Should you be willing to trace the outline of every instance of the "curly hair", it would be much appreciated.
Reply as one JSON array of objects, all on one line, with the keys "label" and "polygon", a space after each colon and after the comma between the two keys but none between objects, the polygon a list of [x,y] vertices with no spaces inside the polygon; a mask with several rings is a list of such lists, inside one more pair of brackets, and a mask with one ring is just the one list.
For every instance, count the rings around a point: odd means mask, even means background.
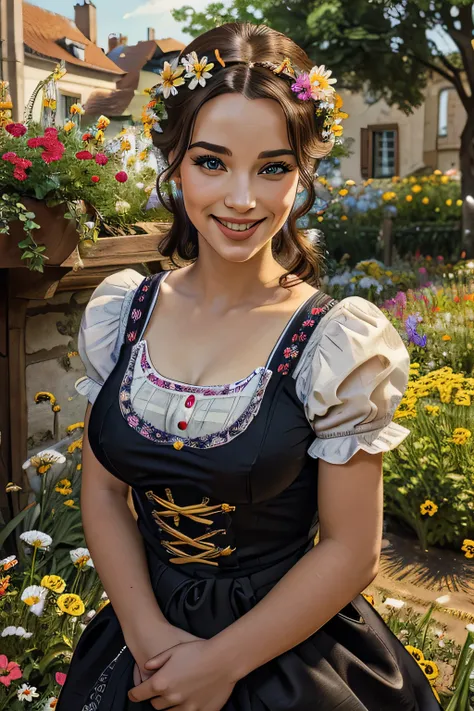
[{"label": "curly hair", "polygon": [[192,52],[212,58],[217,47],[225,66],[216,63],[212,73],[212,79],[194,91],[179,91],[164,100],[167,117],[160,124],[162,131],[152,131],[153,142],[168,162],[171,152],[175,154],[174,160],[158,176],[157,193],[161,202],[173,215],[172,227],[160,243],[160,252],[174,262],[175,255],[186,261],[197,260],[199,250],[197,231],[187,215],[181,190],[171,191],[162,188],[178,168],[187,150],[199,109],[210,99],[228,93],[238,93],[249,99],[266,98],[278,101],[286,118],[290,145],[295,152],[301,184],[306,190],[306,199],[292,210],[286,222],[272,240],[273,257],[287,270],[280,278],[280,285],[284,286],[289,275],[294,274],[301,280],[319,286],[321,253],[296,226],[296,221],[309,211],[315,200],[314,173],[319,163],[332,149],[333,143],[322,139],[323,120],[315,114],[313,102],[299,100],[291,89],[291,81],[282,74],[278,75],[260,64],[267,62],[277,67],[285,56],[302,71],[309,71],[313,64],[305,52],[287,36],[266,26],[249,23],[227,23],[206,32],[195,39],[180,53],[179,59]]}]

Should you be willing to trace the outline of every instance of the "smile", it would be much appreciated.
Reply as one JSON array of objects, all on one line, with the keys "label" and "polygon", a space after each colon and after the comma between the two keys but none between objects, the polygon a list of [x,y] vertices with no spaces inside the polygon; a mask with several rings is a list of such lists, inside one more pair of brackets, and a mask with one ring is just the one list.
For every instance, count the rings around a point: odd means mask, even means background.
[{"label": "smile", "polygon": [[213,216],[216,221],[221,224],[228,229],[237,232],[243,232],[249,230],[264,220],[265,218],[259,220],[251,221],[229,221],[218,218]]}]

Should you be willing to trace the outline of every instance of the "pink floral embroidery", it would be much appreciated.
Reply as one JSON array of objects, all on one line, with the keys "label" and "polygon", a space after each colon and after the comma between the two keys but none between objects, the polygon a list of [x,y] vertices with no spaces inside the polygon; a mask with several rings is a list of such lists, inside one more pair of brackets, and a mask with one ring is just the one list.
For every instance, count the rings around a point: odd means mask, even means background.
[{"label": "pink floral embroidery", "polygon": [[305,333],[301,333],[299,336],[299,341],[301,342],[305,342],[307,339],[307,335]]},{"label": "pink floral embroidery", "polygon": [[127,340],[130,342],[132,342],[136,340],[137,335],[137,331],[132,331],[127,334]]},{"label": "pink floral embroidery", "polygon": [[289,364],[287,363],[284,364],[280,364],[278,367],[277,371],[283,375],[284,375],[288,374],[289,370]]},{"label": "pink floral embroidery", "polygon": [[324,311],[324,308],[318,307],[314,307],[311,312],[313,316],[314,315],[318,315]]},{"label": "pink floral embroidery", "polygon": [[139,302],[143,302],[145,300],[145,296],[143,295],[141,295],[138,299]]},{"label": "pink floral embroidery", "polygon": [[130,426],[134,428],[137,428],[139,424],[139,418],[135,415],[130,415],[127,417],[127,421]]},{"label": "pink floral embroidery", "polygon": [[307,319],[309,320],[305,320],[302,325],[306,328],[307,327],[311,327],[314,325],[315,321],[312,319]]},{"label": "pink floral embroidery", "polygon": [[134,322],[138,321],[141,317],[142,315],[142,311],[139,309],[133,309],[131,315],[131,317]]},{"label": "pink floral embroidery", "polygon": [[292,339],[291,339],[293,343],[297,341],[298,341],[298,333],[295,333],[292,337]]}]

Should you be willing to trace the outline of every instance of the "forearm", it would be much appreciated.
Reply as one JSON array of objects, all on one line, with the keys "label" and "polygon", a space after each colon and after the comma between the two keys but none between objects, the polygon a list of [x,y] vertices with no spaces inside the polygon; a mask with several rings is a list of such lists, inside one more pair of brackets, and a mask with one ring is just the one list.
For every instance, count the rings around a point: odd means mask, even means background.
[{"label": "forearm", "polygon": [[85,536],[94,564],[120,623],[126,641],[138,662],[143,664],[146,660],[137,659],[140,655],[147,658],[157,652],[157,634],[165,634],[168,624],[159,607],[151,586],[143,542],[125,497],[113,491],[103,490],[89,491],[85,488],[82,494],[82,513]]},{"label": "forearm", "polygon": [[321,627],[364,589],[375,576],[375,564],[358,565],[354,560],[354,553],[331,539],[322,541],[299,560],[261,601],[250,611],[210,640],[213,656],[229,665],[235,680],[242,678],[258,667],[302,642]]}]

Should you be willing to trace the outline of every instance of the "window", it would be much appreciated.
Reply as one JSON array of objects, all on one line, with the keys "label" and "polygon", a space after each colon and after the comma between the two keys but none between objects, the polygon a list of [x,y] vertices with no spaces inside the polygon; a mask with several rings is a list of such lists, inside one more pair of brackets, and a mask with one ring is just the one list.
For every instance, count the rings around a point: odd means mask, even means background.
[{"label": "window", "polygon": [[448,111],[449,95],[450,89],[443,89],[439,92],[438,101],[438,137],[444,137],[448,135]]},{"label": "window", "polygon": [[[81,103],[81,98],[77,96],[68,95],[64,94],[60,94],[59,98],[58,109],[58,120],[64,123],[70,118],[70,107],[77,103]],[[80,122],[80,115],[77,116]]]},{"label": "window", "polygon": [[395,123],[390,125],[376,125],[361,129],[361,174],[363,178],[389,178],[399,173],[399,136],[398,127]]}]

